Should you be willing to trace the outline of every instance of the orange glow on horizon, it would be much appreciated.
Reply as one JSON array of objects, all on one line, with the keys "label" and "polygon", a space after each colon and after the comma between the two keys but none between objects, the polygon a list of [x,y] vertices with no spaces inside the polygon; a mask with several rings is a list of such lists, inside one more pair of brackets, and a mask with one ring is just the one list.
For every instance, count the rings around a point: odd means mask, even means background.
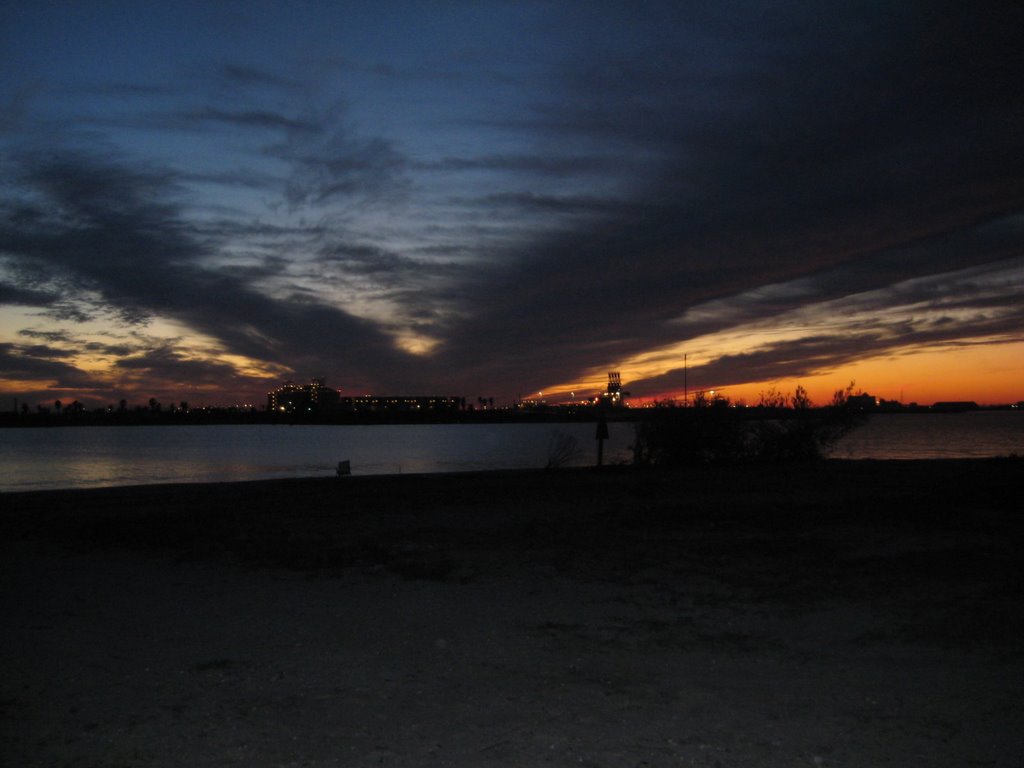
[{"label": "orange glow on horizon", "polygon": [[[690,396],[700,390],[717,390],[734,402],[756,405],[761,393],[774,389],[783,394],[791,394],[797,386],[804,386],[815,404],[823,405],[829,402],[836,390],[844,389],[853,381],[855,388],[882,399],[927,405],[942,401],[974,401],[981,405],[1011,404],[1024,400],[1024,341],[1007,343],[980,343],[923,350],[913,350],[852,362],[839,368],[803,377],[732,384],[706,380],[699,365],[690,364]],[[645,394],[633,393],[629,401],[638,406],[657,400],[683,399],[682,388]],[[623,388],[629,390],[629,382],[662,372],[633,368],[622,365]],[[594,383],[574,382],[571,388],[577,392],[598,390],[599,373],[590,378]],[[569,391],[570,387],[552,387],[556,392]]]},{"label": "orange glow on horizon", "polygon": [[1024,399],[1024,341],[1013,344],[984,344],[962,347],[910,352],[902,355],[871,358],[849,364],[837,370],[799,379],[776,382],[757,382],[724,388],[731,400],[744,399],[750,404],[755,404],[760,393],[773,385],[781,392],[792,392],[798,384],[804,386],[816,404],[826,404],[837,389],[843,389],[853,380],[857,389],[886,400],[929,405],[935,402],[972,400],[981,405],[992,405],[1014,403]]}]

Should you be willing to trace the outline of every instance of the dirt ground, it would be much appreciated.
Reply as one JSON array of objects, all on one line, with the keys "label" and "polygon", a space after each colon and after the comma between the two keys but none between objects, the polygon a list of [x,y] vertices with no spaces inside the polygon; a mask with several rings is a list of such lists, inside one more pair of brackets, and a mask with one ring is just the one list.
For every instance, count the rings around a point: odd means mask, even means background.
[{"label": "dirt ground", "polygon": [[1,495],[0,761],[11,766],[126,768],[130,766],[1000,766],[1024,765],[1024,582],[1020,460],[937,462],[841,462],[775,467],[705,467],[665,473],[624,469],[329,479]]}]

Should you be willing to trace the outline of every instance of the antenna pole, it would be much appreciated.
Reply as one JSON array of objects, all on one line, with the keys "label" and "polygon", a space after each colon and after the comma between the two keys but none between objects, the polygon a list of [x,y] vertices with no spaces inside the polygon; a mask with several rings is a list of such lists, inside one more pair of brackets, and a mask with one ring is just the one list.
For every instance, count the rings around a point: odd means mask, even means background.
[{"label": "antenna pole", "polygon": [[688,361],[687,363],[688,355],[684,353],[684,405],[688,405]]}]

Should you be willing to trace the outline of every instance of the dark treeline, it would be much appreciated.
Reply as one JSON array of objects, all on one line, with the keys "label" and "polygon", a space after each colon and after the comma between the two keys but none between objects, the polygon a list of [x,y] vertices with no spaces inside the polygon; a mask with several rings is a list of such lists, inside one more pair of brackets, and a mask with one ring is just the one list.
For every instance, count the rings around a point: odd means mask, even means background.
[{"label": "dark treeline", "polygon": [[[603,418],[609,422],[627,422],[649,424],[653,428],[669,429],[669,425],[691,425],[686,432],[699,432],[705,428],[720,432],[727,425],[790,422],[796,417],[804,421],[835,412],[835,406],[799,408],[789,406],[742,406],[658,404],[646,407],[607,409],[588,407],[551,406],[540,408],[499,408],[483,410],[371,410],[279,413],[256,408],[214,407],[152,411],[148,410],[110,410],[14,411],[0,412],[0,428],[25,427],[108,426],[256,424],[356,425],[397,424],[554,423],[593,423]],[[848,407],[844,412],[858,415],[858,423],[877,410]],[[901,409],[902,413],[942,413],[943,409],[918,407]],[[761,434],[774,427],[761,426]]]}]

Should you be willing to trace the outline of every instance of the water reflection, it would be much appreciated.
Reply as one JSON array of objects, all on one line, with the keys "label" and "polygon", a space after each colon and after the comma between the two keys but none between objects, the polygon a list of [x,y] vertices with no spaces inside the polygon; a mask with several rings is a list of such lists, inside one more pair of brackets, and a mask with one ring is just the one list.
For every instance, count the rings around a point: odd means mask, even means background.
[{"label": "water reflection", "polygon": [[[338,461],[349,459],[354,475],[539,468],[546,465],[553,435],[559,432],[573,437],[582,451],[576,464],[595,462],[594,424],[458,424],[448,425],[319,426],[255,425],[100,427],[74,427],[0,430],[0,491],[176,482],[202,482],[333,475]],[[1024,453],[1024,413],[1003,411],[950,414],[880,414],[842,440],[832,453],[833,457],[892,459],[977,457]],[[630,461],[633,425],[612,423],[605,450],[606,462]]]},{"label": "water reflection", "polygon": [[900,459],[981,458],[1014,454],[1024,455],[1024,413],[1017,411],[978,411],[962,413],[934,414],[875,414],[865,424],[844,437],[831,454],[836,458],[875,459]]},{"label": "water reflection", "polygon": [[[555,430],[572,435],[582,448],[581,463],[592,461],[593,424],[484,424],[480,425],[383,425],[379,426],[259,425],[96,427],[6,430],[0,448],[0,490],[180,482],[202,482],[333,475],[339,460],[350,459],[353,474],[386,474],[544,467],[551,436]],[[605,452],[623,461],[628,455],[633,432],[630,424],[616,424]]]}]

